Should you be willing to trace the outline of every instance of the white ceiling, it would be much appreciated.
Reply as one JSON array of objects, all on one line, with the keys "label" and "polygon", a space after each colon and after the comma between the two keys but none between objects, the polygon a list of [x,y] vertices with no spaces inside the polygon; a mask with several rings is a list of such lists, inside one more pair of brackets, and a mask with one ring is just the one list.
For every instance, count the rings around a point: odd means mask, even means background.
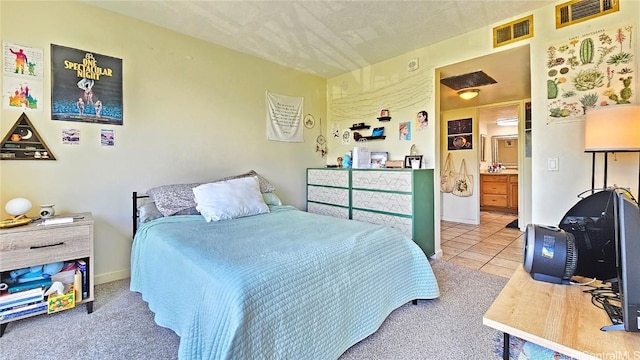
[{"label": "white ceiling", "polygon": [[542,0],[529,1],[515,0],[470,0],[372,1],[317,0],[255,1],[149,0],[145,1],[133,0],[84,0],[91,4],[232,49],[302,71],[328,78],[367,66],[527,12],[555,2]]},{"label": "white ceiling", "polygon": [[[516,0],[450,0],[392,1],[296,0],[276,1],[128,0],[83,0],[88,3],[213,43],[305,72],[328,78],[367,66],[519,15],[556,2],[543,0],[528,1]],[[462,104],[453,91],[446,87],[442,88],[441,110],[524,98],[530,93],[529,76],[529,51],[527,46],[525,51],[516,51],[454,65],[442,69],[444,77],[482,69],[499,83],[483,87],[478,98]]]}]

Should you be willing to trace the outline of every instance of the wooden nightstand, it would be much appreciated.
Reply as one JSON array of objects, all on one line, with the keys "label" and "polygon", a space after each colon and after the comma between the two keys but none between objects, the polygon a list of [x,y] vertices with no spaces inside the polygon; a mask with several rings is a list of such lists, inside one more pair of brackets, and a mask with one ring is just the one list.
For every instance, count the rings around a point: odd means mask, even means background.
[{"label": "wooden nightstand", "polygon": [[[94,291],[93,270],[94,266],[93,247],[93,221],[91,212],[63,215],[58,217],[73,217],[74,221],[69,223],[50,225],[40,225],[40,220],[28,225],[0,230],[0,272],[7,272],[12,270],[62,261],[85,260],[87,268],[88,296],[76,303],[79,304],[86,303],[88,314],[93,311]],[[46,310],[6,320],[0,320],[0,337],[4,332],[8,323],[20,319],[45,313]]]}]

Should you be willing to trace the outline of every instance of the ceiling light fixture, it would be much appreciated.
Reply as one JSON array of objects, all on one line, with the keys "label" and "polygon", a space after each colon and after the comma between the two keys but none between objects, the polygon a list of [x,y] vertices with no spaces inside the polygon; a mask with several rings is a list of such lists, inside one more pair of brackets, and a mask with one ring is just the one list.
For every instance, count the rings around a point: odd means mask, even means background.
[{"label": "ceiling light fixture", "polygon": [[514,119],[516,118],[512,119],[498,119],[495,123],[499,126],[517,126],[518,124],[518,119]]},{"label": "ceiling light fixture", "polygon": [[468,89],[459,91],[458,92],[459,97],[465,100],[469,100],[474,98],[478,95],[480,90],[478,89]]}]

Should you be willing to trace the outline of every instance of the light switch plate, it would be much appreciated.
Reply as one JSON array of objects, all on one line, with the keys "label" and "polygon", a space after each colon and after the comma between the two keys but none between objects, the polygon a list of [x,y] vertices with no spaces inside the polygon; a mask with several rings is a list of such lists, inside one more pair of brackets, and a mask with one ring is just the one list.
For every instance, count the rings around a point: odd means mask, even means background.
[{"label": "light switch plate", "polygon": [[556,157],[552,158],[548,158],[548,171],[559,171],[559,159]]}]

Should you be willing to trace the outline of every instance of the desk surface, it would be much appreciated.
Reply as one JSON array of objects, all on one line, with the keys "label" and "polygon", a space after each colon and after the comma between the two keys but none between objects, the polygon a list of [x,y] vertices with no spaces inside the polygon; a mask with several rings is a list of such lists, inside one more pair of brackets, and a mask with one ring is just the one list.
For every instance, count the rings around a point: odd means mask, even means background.
[{"label": "desk surface", "polygon": [[605,311],[598,308],[591,303],[591,295],[583,292],[585,286],[569,285],[559,285],[533,280],[527,272],[520,266],[486,313],[483,319],[483,324],[512,335],[578,359],[640,359],[640,334],[622,331],[601,331],[600,327],[612,324]]}]

